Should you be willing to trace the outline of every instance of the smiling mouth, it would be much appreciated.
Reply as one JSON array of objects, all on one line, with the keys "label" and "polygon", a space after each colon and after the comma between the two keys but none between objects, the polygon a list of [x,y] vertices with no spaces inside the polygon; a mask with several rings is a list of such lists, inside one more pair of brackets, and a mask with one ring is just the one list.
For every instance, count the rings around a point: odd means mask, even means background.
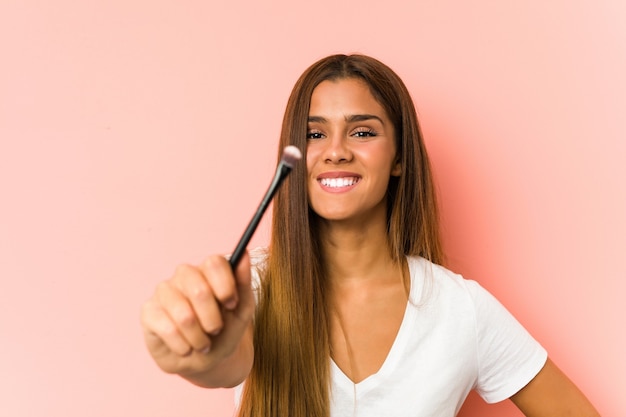
[{"label": "smiling mouth", "polygon": [[343,178],[323,178],[319,180],[320,184],[323,186],[331,188],[337,188],[348,187],[358,183],[360,179],[357,177],[345,177]]}]

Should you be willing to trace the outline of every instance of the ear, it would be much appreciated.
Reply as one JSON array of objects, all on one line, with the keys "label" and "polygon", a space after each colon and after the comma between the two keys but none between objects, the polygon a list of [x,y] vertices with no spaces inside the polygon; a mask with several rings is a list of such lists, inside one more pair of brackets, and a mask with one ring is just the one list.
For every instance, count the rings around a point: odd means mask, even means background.
[{"label": "ear", "polygon": [[402,167],[398,157],[396,160],[393,165],[391,171],[391,176],[393,176],[397,177],[401,176],[402,171]]}]

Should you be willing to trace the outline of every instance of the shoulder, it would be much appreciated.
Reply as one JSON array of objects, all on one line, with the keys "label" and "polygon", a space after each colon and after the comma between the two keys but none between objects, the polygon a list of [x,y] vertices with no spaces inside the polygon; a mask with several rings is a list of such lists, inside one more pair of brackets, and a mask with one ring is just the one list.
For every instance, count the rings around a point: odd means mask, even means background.
[{"label": "shoulder", "polygon": [[467,279],[443,266],[431,262],[421,257],[409,256],[407,258],[411,279],[411,298],[427,301],[429,298],[442,299],[461,299],[471,303],[475,298],[480,298],[489,293],[479,284],[475,281]]},{"label": "shoulder", "polygon": [[460,275],[452,271],[441,265],[432,262],[424,258],[417,256],[407,256],[407,260],[412,280],[417,279],[422,279],[428,277],[441,280],[445,283],[460,286],[464,286],[467,280]]},{"label": "shoulder", "polygon": [[465,278],[461,275],[453,272],[446,268],[419,257],[407,257],[411,278],[410,298],[413,304],[426,310],[437,311],[436,315],[449,317],[455,320],[461,319],[468,325],[472,325],[479,334],[483,331],[492,331],[496,328],[514,328],[519,326],[516,320],[504,306],[486,289],[476,281]]}]

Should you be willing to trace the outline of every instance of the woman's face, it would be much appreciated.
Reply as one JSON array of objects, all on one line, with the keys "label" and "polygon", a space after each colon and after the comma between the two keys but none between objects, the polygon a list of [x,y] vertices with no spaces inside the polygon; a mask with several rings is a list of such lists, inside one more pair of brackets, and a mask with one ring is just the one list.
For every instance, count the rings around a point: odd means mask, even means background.
[{"label": "woman's face", "polygon": [[307,141],[307,173],[309,205],[321,217],[328,220],[364,220],[372,218],[373,214],[385,214],[386,206],[385,198],[390,176],[399,176],[401,171],[396,155],[395,134],[394,126],[383,108],[373,97],[366,83],[359,79],[350,78],[331,81],[324,81],[317,86],[312,93],[308,124]]}]

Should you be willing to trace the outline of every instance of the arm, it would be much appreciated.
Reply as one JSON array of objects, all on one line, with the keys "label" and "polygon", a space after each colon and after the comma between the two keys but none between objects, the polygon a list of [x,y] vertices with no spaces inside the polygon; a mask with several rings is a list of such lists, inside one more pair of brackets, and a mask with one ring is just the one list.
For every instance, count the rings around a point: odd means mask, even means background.
[{"label": "arm", "polygon": [[599,417],[599,414],[585,396],[549,358],[541,371],[523,388],[511,397],[514,404],[528,417]]}]

